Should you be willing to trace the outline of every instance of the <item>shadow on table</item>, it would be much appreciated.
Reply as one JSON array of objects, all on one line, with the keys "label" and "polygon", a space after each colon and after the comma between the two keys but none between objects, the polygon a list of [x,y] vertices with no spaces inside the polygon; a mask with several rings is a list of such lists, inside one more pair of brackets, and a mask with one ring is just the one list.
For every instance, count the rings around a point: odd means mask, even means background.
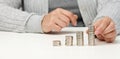
[{"label": "shadow on table", "polygon": [[71,34],[78,32],[76,31],[63,31],[59,32],[53,32],[47,34],[49,35],[60,35]]},{"label": "shadow on table", "polygon": [[[96,45],[99,45],[97,46],[102,45],[115,45],[113,44],[117,45],[115,44],[120,44],[120,38],[116,38],[116,40],[112,43],[106,43],[105,41],[101,41],[97,39],[96,40]],[[63,31],[59,32],[52,32],[46,35],[62,35],[69,34],[73,34],[77,32],[78,31]]]},{"label": "shadow on table", "polygon": [[96,40],[96,45],[99,45],[97,46],[102,45],[111,45],[116,44],[120,44],[120,40],[116,40],[112,43],[106,43],[105,41],[101,41],[97,39]]}]

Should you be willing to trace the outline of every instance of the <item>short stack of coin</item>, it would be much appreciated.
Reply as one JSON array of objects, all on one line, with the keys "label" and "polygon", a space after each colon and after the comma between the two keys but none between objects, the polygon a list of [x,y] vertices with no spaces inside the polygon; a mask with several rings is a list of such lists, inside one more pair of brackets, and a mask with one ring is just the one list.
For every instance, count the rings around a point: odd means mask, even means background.
[{"label": "short stack of coin", "polygon": [[77,46],[83,46],[84,44],[83,31],[80,31],[76,33],[76,40]]},{"label": "short stack of coin", "polygon": [[89,27],[88,34],[88,45],[93,46],[95,45],[95,37],[94,30],[94,26],[93,25],[89,25],[88,29]]},{"label": "short stack of coin", "polygon": [[54,40],[53,42],[53,46],[61,46],[61,41],[59,40]]},{"label": "short stack of coin", "polygon": [[65,43],[66,46],[73,46],[73,36],[66,36]]}]

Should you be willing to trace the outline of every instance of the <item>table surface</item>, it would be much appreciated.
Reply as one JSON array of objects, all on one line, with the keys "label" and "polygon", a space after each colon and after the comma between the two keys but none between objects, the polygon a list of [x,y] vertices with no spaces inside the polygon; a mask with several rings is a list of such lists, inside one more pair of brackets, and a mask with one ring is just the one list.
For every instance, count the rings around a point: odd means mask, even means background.
[{"label": "table surface", "polygon": [[[87,42],[88,38],[88,37],[85,31],[87,30],[87,27],[66,27],[68,28],[64,28],[60,33],[42,34],[28,33],[20,33],[6,32],[2,32],[1,30],[0,35],[0,59],[120,59],[119,54],[120,56],[120,36],[117,36],[116,41],[113,43],[108,43],[102,42],[97,39],[96,40],[96,46],[88,46]],[[76,31],[84,31],[84,34],[85,46],[76,46],[76,41],[75,43],[76,37]],[[73,36],[74,42],[74,46],[66,46],[64,45],[65,41],[65,36],[68,36],[69,35]],[[53,46],[53,40],[61,40],[62,46],[57,47]]]}]

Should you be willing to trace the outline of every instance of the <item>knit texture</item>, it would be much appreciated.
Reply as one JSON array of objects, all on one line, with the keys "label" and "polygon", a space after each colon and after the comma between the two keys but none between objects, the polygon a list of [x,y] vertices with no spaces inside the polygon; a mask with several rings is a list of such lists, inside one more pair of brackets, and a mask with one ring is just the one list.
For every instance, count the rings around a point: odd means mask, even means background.
[{"label": "knit texture", "polygon": [[[47,14],[48,14],[49,7],[48,4],[48,0],[24,0],[24,7],[25,11],[21,11],[19,8],[21,7],[21,0],[0,0],[0,30],[5,31],[22,32],[42,32],[42,30],[41,23],[44,15]],[[77,0],[79,8],[80,9],[83,20],[86,26],[88,26],[89,21],[94,21],[94,22],[98,20],[102,17],[105,16],[109,16],[114,21],[116,25],[116,29],[118,34],[120,33],[120,22],[119,24],[120,20],[120,1],[118,0]],[[39,24],[40,26],[38,27],[38,24],[37,25],[33,25],[29,22],[31,22],[35,19],[36,19],[35,22],[39,21],[40,22]],[[40,30],[36,30],[37,28],[36,27]]]}]

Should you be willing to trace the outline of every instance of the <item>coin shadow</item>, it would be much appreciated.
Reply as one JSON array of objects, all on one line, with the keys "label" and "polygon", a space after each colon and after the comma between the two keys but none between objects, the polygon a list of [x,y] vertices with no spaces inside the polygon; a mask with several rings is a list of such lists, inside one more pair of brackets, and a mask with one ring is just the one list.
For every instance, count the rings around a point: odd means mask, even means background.
[{"label": "coin shadow", "polygon": [[51,32],[47,34],[49,35],[60,35],[71,34],[76,33],[76,31],[63,31],[59,32]]},{"label": "coin shadow", "polygon": [[117,41],[117,40],[112,43],[108,43],[104,41],[99,41],[101,40],[96,39],[96,45],[111,45],[116,44],[120,44],[120,42]]}]

